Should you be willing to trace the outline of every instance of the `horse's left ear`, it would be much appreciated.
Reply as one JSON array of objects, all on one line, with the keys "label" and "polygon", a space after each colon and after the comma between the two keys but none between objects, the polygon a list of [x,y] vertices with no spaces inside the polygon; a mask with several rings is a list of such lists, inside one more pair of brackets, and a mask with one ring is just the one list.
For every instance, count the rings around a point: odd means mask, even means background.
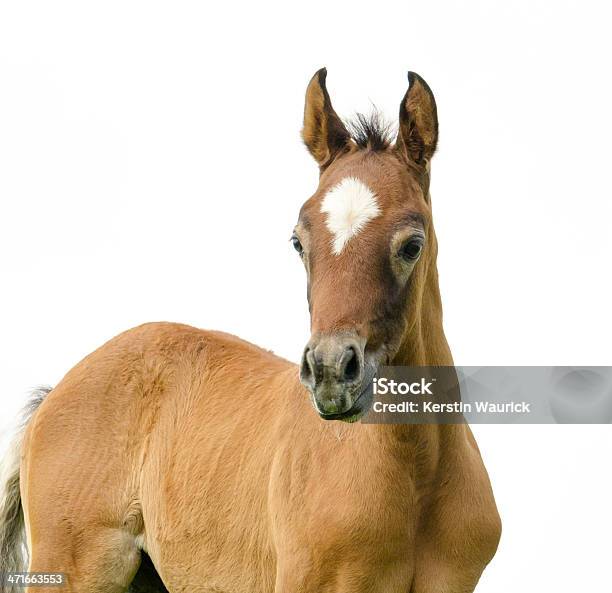
[{"label": "horse's left ear", "polygon": [[399,130],[395,148],[416,164],[424,164],[431,159],[435,151],[438,138],[438,122],[436,102],[433,94],[427,83],[417,74],[409,71],[408,75],[409,87],[400,105],[399,124]]}]

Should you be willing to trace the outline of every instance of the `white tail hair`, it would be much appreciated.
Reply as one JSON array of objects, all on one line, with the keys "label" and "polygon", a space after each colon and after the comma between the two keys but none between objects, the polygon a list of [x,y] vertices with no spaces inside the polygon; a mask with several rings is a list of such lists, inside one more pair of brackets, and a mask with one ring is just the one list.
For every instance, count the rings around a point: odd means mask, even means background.
[{"label": "white tail hair", "polygon": [[[5,573],[27,571],[28,553],[26,543],[24,519],[20,491],[20,461],[22,444],[25,430],[27,425],[47,394],[51,391],[51,387],[40,387],[33,391],[22,413],[16,432],[9,448],[0,466],[0,580]],[[12,593],[15,589],[7,583],[0,581],[0,593]]]}]

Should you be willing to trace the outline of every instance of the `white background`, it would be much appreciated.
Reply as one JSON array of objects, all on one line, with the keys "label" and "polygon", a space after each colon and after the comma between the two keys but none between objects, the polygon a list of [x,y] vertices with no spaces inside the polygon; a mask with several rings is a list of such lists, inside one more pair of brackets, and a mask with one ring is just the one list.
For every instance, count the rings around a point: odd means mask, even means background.
[{"label": "white background", "polygon": [[[228,330],[296,361],[309,335],[304,273],[288,241],[300,205],[317,187],[317,170],[299,140],[305,86],[316,68],[328,66],[328,85],[337,111],[344,117],[369,108],[371,101],[394,119],[411,68],[425,77],[437,96],[441,129],[439,151],[433,163],[432,193],[440,247],[439,261],[448,335],[457,364],[610,364],[612,221],[610,178],[611,103],[609,14],[603,2],[314,2],[299,3],[4,2],[0,11],[0,248],[2,256],[0,303],[1,420],[3,435],[31,385],[56,382],[79,359],[119,331],[148,320],[170,320]],[[491,476],[505,527],[501,547],[477,590],[482,593],[609,591],[612,518],[612,431],[609,426],[476,427],[475,431]]]}]

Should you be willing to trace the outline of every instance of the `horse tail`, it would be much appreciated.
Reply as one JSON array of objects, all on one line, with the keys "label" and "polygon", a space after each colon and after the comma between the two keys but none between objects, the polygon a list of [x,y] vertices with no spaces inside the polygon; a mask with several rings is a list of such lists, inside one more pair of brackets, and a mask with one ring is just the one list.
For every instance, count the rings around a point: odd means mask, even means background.
[{"label": "horse tail", "polygon": [[24,518],[20,490],[20,461],[23,439],[26,427],[39,406],[50,391],[51,387],[42,387],[33,391],[23,411],[12,442],[9,447],[0,468],[0,593],[9,593],[14,589],[4,581],[6,573],[23,571],[27,570],[28,553],[26,543]]}]

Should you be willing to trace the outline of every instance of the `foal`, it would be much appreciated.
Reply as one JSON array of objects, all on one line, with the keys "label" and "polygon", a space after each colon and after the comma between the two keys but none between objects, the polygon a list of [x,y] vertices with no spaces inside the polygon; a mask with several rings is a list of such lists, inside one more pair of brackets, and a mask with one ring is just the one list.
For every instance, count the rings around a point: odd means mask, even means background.
[{"label": "foal", "polygon": [[129,589],[145,551],[169,592],[246,593],[471,593],[499,543],[500,523],[489,480],[468,425],[375,425],[356,422],[371,406],[371,380],[379,365],[453,365],[444,333],[436,264],[437,243],[432,223],[429,190],[430,161],[437,145],[438,125],[435,100],[427,84],[413,72],[400,107],[399,132],[394,144],[374,120],[361,119],[351,134],[334,111],[325,85],[326,71],[321,69],[311,80],[306,95],[303,138],[321,171],[318,189],[303,206],[291,240],[307,272],[312,334],[299,367],[233,336],[171,323],[146,324],[119,335],[85,358],[42,400],[17,443],[0,518],[0,571],[21,569],[18,540],[22,505],[31,571],[63,572],[68,576],[65,591],[76,593],[120,593]]}]

